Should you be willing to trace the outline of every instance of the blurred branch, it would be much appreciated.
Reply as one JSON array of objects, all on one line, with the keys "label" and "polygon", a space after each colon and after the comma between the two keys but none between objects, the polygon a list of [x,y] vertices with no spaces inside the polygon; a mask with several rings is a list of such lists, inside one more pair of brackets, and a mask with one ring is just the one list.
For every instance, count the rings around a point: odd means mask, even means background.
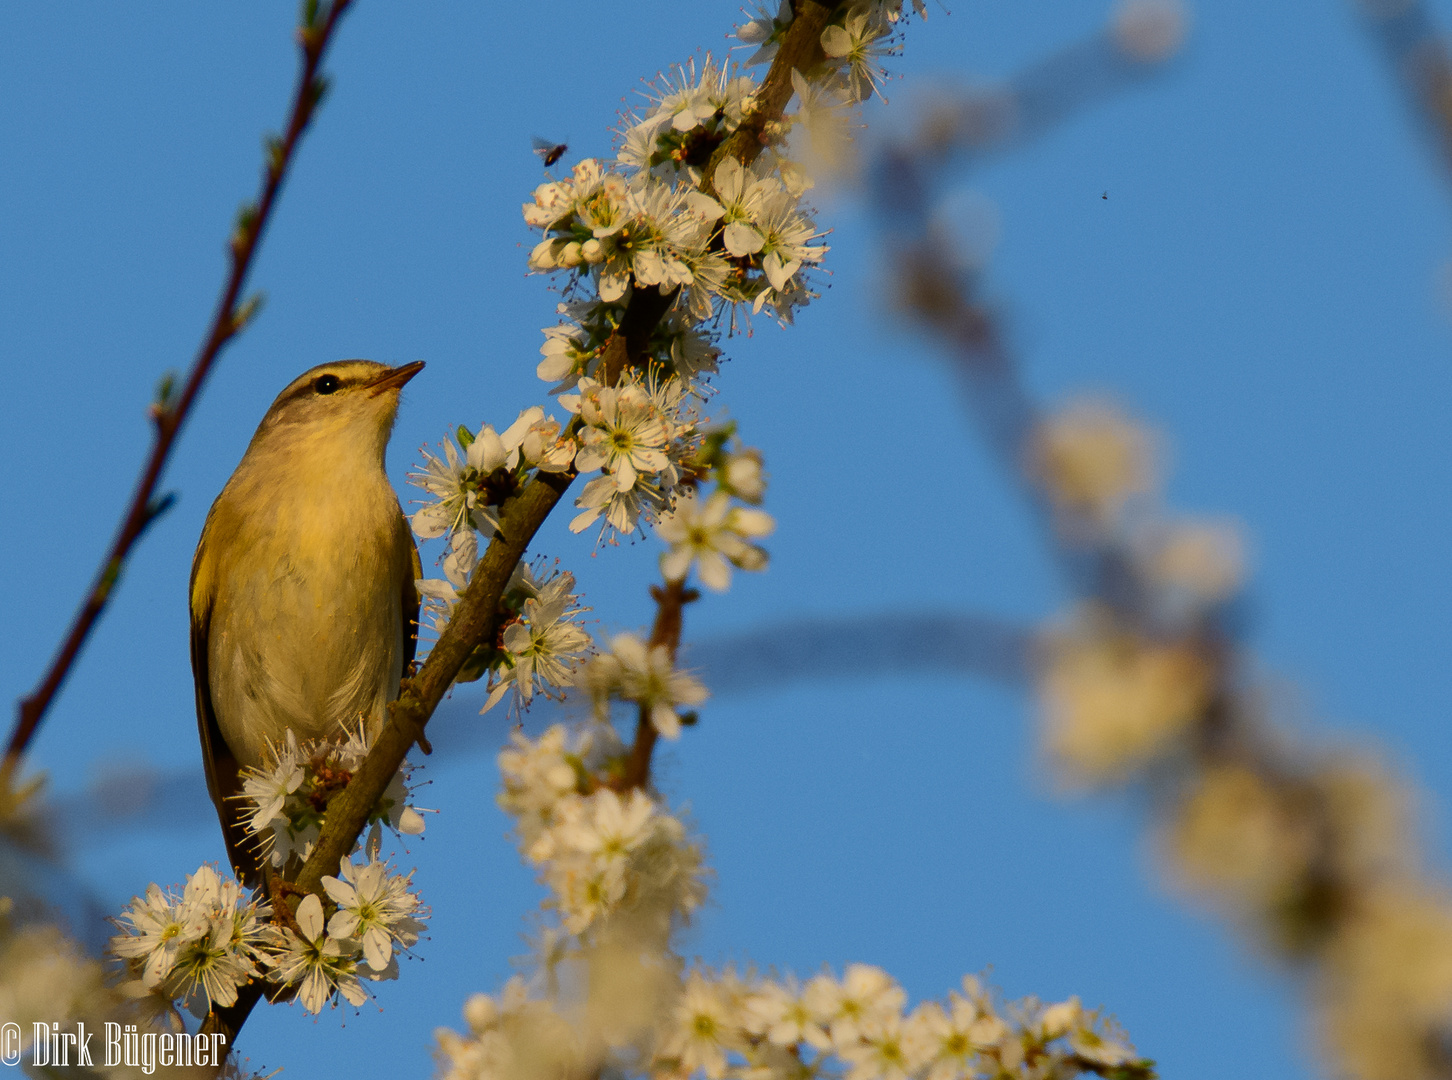
[{"label": "blurred branch", "polygon": [[[796,683],[830,679],[890,677],[895,674],[959,675],[980,678],[1015,689],[1027,687],[1037,635],[1027,626],[994,617],[959,612],[889,612],[790,620],[731,635],[692,642],[687,648],[687,667],[711,688],[713,700],[768,691]],[[103,774],[85,791],[57,801],[47,809],[62,836],[76,845],[98,840],[108,832],[189,828],[205,820],[211,805],[201,778],[194,768],[163,772],[136,762]],[[478,701],[460,693],[450,698],[431,721],[430,740],[445,759],[498,748],[502,729],[478,723]],[[529,716],[530,727],[545,726],[566,706],[552,706],[538,696]]]},{"label": "blurred branch", "polygon": [[1445,34],[1437,27],[1425,5],[1418,0],[1361,0],[1359,5],[1367,31],[1379,45],[1417,119],[1435,142],[1448,178],[1452,180],[1452,57]]},{"label": "blurred branch", "polygon": [[[1047,543],[1063,561],[1082,607],[1074,625],[1048,644],[1039,689],[1045,700],[1046,729],[1090,784],[1144,783],[1179,880],[1192,894],[1215,901],[1273,957],[1303,973],[1335,1073],[1367,1080],[1427,1080],[1452,1076],[1451,982],[1443,975],[1452,959],[1452,898],[1440,877],[1424,868],[1406,809],[1407,787],[1370,756],[1309,746],[1275,724],[1233,619],[1233,588],[1207,587],[1190,602],[1177,601],[1144,549],[1145,528],[1171,524],[1151,499],[1153,484],[1137,473],[1147,442],[1141,429],[1107,410],[1050,414],[1028,392],[994,309],[982,300],[982,269],[958,259],[951,223],[935,213],[937,189],[958,180],[950,162],[984,143],[951,105],[927,110],[918,131],[883,151],[874,174],[880,216],[889,226],[901,309],[938,337],[968,392],[978,426],[1011,480],[1041,512]],[[1419,4],[1387,5],[1373,23],[1452,165],[1452,63]],[[1130,498],[1145,498],[1132,514],[1122,513]]]},{"label": "blurred branch", "polygon": [[155,431],[152,449],[140,475],[127,512],[94,580],[47,672],[34,691],[19,702],[17,718],[0,769],[0,787],[15,773],[18,763],[112,595],[131,551],[149,526],[170,507],[174,496],[155,497],[156,487],[182,427],[222,349],[245,327],[260,308],[260,296],[240,300],[256,252],[299,142],[328,86],[318,69],[337,25],[352,0],[332,0],[322,12],[310,4],[310,18],[298,29],[301,69],[284,136],[267,138],[261,192],[256,203],[243,205],[230,241],[231,265],[211,324],[179,395],[174,395],[171,377],[164,380],[151,410]]},{"label": "blurred branch", "polygon": [[[1188,28],[1189,14],[1179,0],[1131,0],[1102,31],[1026,68],[1003,83],[989,83],[946,92],[924,110],[913,149],[923,162],[935,166],[951,154],[959,171],[967,171],[983,161],[1026,144],[1050,132],[1099,103],[1162,75],[1168,62],[1177,54]],[[891,223],[899,220],[891,205],[878,205],[884,221]]]}]

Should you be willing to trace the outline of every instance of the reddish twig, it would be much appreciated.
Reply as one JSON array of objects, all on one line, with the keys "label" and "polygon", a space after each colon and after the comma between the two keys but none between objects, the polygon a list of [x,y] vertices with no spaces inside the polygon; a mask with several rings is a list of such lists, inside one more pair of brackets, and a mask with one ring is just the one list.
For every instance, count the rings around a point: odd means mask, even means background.
[{"label": "reddish twig", "polygon": [[0,769],[0,784],[12,775],[110,598],[130,552],[150,524],[171,505],[172,497],[155,498],[155,491],[177,437],[209,373],[225,345],[246,325],[260,306],[257,297],[238,303],[260,240],[299,141],[326,90],[326,81],[317,73],[337,23],[353,0],[334,0],[323,10],[310,2],[298,31],[302,68],[285,135],[269,139],[259,201],[243,208],[230,241],[232,265],[209,329],[178,398],[153,404],[151,414],[155,424],[154,442],[123,520],[91,586],[50,666],[35,690],[19,702],[17,718]]},{"label": "reddish twig", "polygon": [[[665,646],[674,661],[681,637],[684,605],[699,598],[699,593],[693,589],[687,589],[683,581],[668,581],[664,587],[651,586],[651,594],[657,603],[657,612],[648,648]],[[649,717],[649,711],[643,704],[639,712],[635,737],[619,786],[621,790],[645,786],[649,779],[653,751],[658,740],[658,732]]]}]

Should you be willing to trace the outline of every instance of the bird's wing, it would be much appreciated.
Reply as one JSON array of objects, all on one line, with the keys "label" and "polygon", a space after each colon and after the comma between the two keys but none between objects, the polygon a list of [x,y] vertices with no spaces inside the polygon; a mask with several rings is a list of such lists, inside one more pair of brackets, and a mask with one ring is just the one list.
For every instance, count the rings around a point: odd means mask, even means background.
[{"label": "bird's wing", "polygon": [[215,593],[215,578],[213,561],[207,548],[207,539],[214,521],[210,514],[192,565],[190,584],[190,651],[194,678],[197,715],[204,769],[208,790],[217,810],[229,859],[240,881],[254,888],[261,880],[261,859],[255,843],[241,820],[243,807],[239,801],[242,789],[238,763],[222,735],[214,711],[208,674],[208,650],[209,630]]},{"label": "bird's wing", "polygon": [[403,640],[404,676],[408,675],[417,652],[421,599],[415,582],[423,577],[420,556],[407,519],[400,510],[400,515],[410,554],[410,570],[401,583],[401,608],[403,616]]}]

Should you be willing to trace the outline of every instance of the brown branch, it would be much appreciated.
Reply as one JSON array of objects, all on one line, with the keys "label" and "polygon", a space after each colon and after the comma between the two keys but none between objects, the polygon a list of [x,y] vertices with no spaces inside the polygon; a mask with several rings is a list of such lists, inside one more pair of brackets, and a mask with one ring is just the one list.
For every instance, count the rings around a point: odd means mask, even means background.
[{"label": "brown branch", "polygon": [[757,93],[755,109],[743,119],[741,124],[713,153],[705,170],[703,190],[710,192],[715,171],[728,154],[734,156],[744,165],[749,165],[771,140],[766,128],[780,120],[794,93],[792,71],[797,70],[809,79],[815,76],[826,58],[819,39],[838,5],[807,0],[792,0],[795,16]]},{"label": "brown branch", "polygon": [[[399,698],[389,705],[390,715],[363,764],[346,788],[331,799],[318,841],[295,882],[303,891],[320,892],[322,876],[337,874],[340,861],[351,853],[370,813],[463,666],[479,645],[493,641],[498,631],[498,606],[506,585],[532,539],[576,477],[574,471],[556,474],[540,473],[499,509],[500,529],[487,548],[444,629],[418,673],[402,685]],[[812,70],[823,58],[819,40],[835,6],[797,0],[797,13],[768,72],[752,118],[718,148],[707,168],[707,181],[726,151],[748,165],[764,150],[766,124],[780,119],[792,96],[791,66]],[[644,361],[651,331],[670,308],[675,294],[638,286],[633,290],[619,329],[606,346],[604,363],[611,382],[629,365],[638,366]],[[225,1033],[230,1046],[262,992],[256,983],[240,992],[237,1005],[210,1013],[202,1030]]]},{"label": "brown branch", "polygon": [[260,197],[255,205],[243,208],[230,242],[232,264],[209,329],[178,399],[160,401],[151,409],[156,428],[152,449],[138,480],[132,500],[88,594],[75,615],[67,635],[35,690],[19,702],[17,718],[0,770],[0,787],[9,780],[112,594],[131,551],[151,523],[170,506],[170,496],[157,501],[154,493],[177,437],[209,373],[225,345],[242,330],[260,306],[256,297],[239,305],[239,300],[264,230],[301,137],[326,90],[326,81],[317,73],[338,21],[353,0],[333,0],[319,22],[315,9],[313,19],[297,31],[303,62],[284,137],[269,139]]},{"label": "brown branch", "polygon": [[[699,593],[693,589],[687,589],[682,581],[667,581],[665,587],[651,586],[651,594],[657,603],[657,611],[652,632],[647,647],[665,646],[672,660],[675,659],[681,637],[684,605],[699,599]],[[620,790],[644,786],[648,783],[653,752],[658,739],[658,732],[650,720],[648,708],[642,704],[638,716],[635,738],[618,786]]]}]

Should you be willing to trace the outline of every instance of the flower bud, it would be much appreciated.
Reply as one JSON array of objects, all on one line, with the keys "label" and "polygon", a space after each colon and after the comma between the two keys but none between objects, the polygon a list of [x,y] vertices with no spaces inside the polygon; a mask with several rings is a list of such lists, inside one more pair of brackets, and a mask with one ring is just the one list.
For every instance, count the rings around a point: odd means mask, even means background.
[{"label": "flower bud", "polygon": [[602,261],[604,257],[604,247],[598,239],[592,238],[581,244],[581,252],[585,261],[593,265]]},{"label": "flower bud", "polygon": [[498,1009],[495,1002],[489,995],[478,993],[471,996],[466,1002],[464,1009],[465,1018],[474,1034],[482,1034],[492,1026],[498,1018]]},{"label": "flower bud", "polygon": [[547,270],[554,269],[557,264],[555,250],[556,241],[552,239],[545,239],[535,246],[529,257],[529,264],[531,268],[538,270]]},{"label": "flower bud", "polygon": [[728,458],[725,469],[725,480],[730,489],[741,498],[750,502],[759,502],[764,494],[766,485],[760,454],[752,448],[737,454],[733,454]]},{"label": "flower bud", "polygon": [[582,253],[582,245],[578,242],[570,242],[565,247],[560,256],[560,264],[567,268],[574,268],[584,261]]}]

